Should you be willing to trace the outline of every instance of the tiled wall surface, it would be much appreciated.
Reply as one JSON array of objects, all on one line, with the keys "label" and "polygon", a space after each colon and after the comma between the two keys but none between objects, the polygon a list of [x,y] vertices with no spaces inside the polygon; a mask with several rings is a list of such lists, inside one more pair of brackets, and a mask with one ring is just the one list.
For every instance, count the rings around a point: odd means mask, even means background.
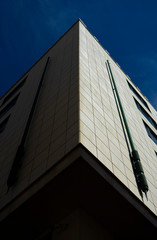
[{"label": "tiled wall surface", "polygon": [[[5,204],[16,196],[40,176],[66,154],[78,144],[78,131],[79,127],[78,106],[79,106],[78,101],[79,94],[78,89],[78,52],[79,54],[78,45],[78,23],[73,28],[68,31],[65,36],[58,41],[57,44],[48,51],[45,56],[30,69],[27,74],[28,76],[24,86],[20,90],[21,92],[15,106],[6,114],[11,114],[5,130],[0,134],[0,154],[2,157],[0,161],[1,176],[0,183],[0,205],[2,208]],[[7,194],[7,181],[14,157],[22,136],[35,95],[48,57],[51,57],[47,68],[34,114],[26,140],[25,147],[25,153],[22,161],[22,165],[19,172],[19,177],[15,187],[10,188]],[[1,100],[2,103],[5,96]]]},{"label": "tiled wall surface", "polygon": [[[144,199],[144,203],[157,215],[157,158],[155,151],[157,152],[157,146],[150,138],[145,129],[142,119],[155,131],[148,121],[137,108],[133,98],[133,93],[129,87],[126,79],[132,84],[130,80],[112,59],[93,36],[89,32],[82,22],[78,21],[31,69],[24,75],[20,82],[27,76],[24,86],[19,90],[20,94],[16,103],[3,118],[10,116],[6,129],[0,135],[0,167],[1,171],[0,180],[0,206],[1,208],[37,179],[78,144],[80,142],[120,180],[124,184],[140,199],[140,195],[138,191],[130,160],[129,153],[112,89],[106,66],[106,60],[109,60],[132,135],[136,147],[139,153],[149,187],[148,197],[148,201]],[[15,187],[11,188],[7,194],[7,180],[13,160],[24,130],[40,79],[42,75],[48,55],[50,59],[35,111],[26,141],[25,148],[25,153],[23,158],[18,180]],[[156,120],[156,112],[146,99],[145,99],[150,109],[152,118]],[[16,87],[17,83],[6,95],[1,98],[0,106],[5,97]],[[149,111],[144,107],[147,112]]]},{"label": "tiled wall surface", "polygon": [[[150,138],[147,133],[141,118],[145,119],[137,108],[133,98],[133,93],[130,89],[126,80],[130,81],[128,78],[119,67],[86,28],[81,22],[80,24],[80,141],[119,179],[140,199],[141,199],[140,195],[138,191],[130,160],[129,153],[117,108],[106,66],[106,60],[109,60],[119,93],[134,142],[140,156],[149,187],[148,197],[148,201],[144,199],[145,204],[156,214],[157,212],[157,157],[155,154],[155,149],[157,152],[157,146]],[[151,116],[156,119],[156,112],[150,104],[148,103],[151,110]],[[146,120],[145,120],[150,127],[152,128],[151,124]]]}]

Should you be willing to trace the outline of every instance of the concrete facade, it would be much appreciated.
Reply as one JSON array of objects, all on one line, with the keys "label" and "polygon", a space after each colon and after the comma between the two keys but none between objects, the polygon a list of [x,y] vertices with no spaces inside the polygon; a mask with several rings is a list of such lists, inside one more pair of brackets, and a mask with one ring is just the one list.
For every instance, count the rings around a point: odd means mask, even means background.
[{"label": "concrete facade", "polygon": [[[157,122],[156,111],[139,90],[89,31],[79,19],[36,64],[27,72],[23,76],[0,100],[1,131],[0,136],[0,166],[1,170],[0,189],[0,216],[3,228],[10,226],[11,218],[15,219],[20,224],[18,217],[22,213],[27,215],[25,208],[36,209],[36,213],[40,212],[40,208],[36,208],[33,198],[40,202],[44,195],[50,198],[52,188],[60,198],[64,198],[66,204],[60,214],[57,196],[47,202],[43,201],[44,208],[49,205],[51,215],[58,216],[53,218],[47,217],[47,225],[53,222],[53,230],[46,232],[42,221],[32,220],[32,229],[36,227],[35,222],[41,225],[42,233],[37,231],[28,239],[52,239],[48,232],[53,232],[53,238],[58,240],[67,239],[105,239],[123,239],[122,229],[116,227],[116,221],[119,215],[117,203],[124,202],[124,208],[128,209],[128,215],[132,219],[136,216],[141,222],[139,229],[146,227],[151,230],[154,235],[157,224],[156,218],[157,212],[157,145],[148,135],[143,120],[157,138],[157,130],[136,106],[135,98],[150,118]],[[140,156],[145,175],[149,186],[148,199],[142,199],[138,189],[130,159],[128,142],[125,136],[106,65],[106,60],[109,60],[133,139]],[[24,151],[15,184],[8,189],[7,181],[17,149],[20,144],[29,116],[36,92],[44,71],[48,57],[50,57],[44,76],[43,81],[28,132],[24,146]],[[92,180],[92,168],[102,177],[108,196],[105,203],[105,192],[101,194],[102,189],[93,186],[94,192],[99,198],[93,198],[91,186],[86,177]],[[109,224],[104,228],[106,222],[102,220],[98,210],[99,201],[104,213],[108,211],[107,218],[111,223],[110,215],[114,218],[113,225]],[[75,182],[75,175],[67,180],[71,173],[62,177],[69,167],[74,165],[80,159],[81,165],[72,168],[78,177]],[[65,194],[58,193],[55,186],[63,190],[69,187],[70,198]],[[127,235],[130,230],[130,222],[123,219],[122,224],[126,225]],[[60,222],[59,229],[65,226],[65,230],[58,234],[56,222]],[[64,223],[69,221],[74,224],[67,231]],[[91,203],[91,209],[84,203],[88,199]],[[25,83],[18,90],[17,86],[25,79]],[[81,163],[84,159],[91,166],[89,167]],[[56,181],[60,176],[62,180],[62,186]],[[146,106],[139,100],[139,96],[146,102]],[[114,207],[110,205],[111,198],[116,198],[113,202]],[[80,177],[85,175],[86,168],[86,175],[83,182]],[[7,106],[12,101],[12,107]],[[57,208],[50,207],[51,203]],[[41,210],[41,217],[45,216]],[[14,233],[17,238],[22,238]],[[71,185],[74,180],[75,186]],[[122,213],[123,218],[127,217]],[[131,90],[131,85],[135,92]],[[14,105],[14,100],[18,95]],[[84,189],[83,194],[80,189]],[[151,233],[147,232],[147,237]],[[58,183],[54,185],[53,181]],[[89,196],[93,199],[89,200]]]}]

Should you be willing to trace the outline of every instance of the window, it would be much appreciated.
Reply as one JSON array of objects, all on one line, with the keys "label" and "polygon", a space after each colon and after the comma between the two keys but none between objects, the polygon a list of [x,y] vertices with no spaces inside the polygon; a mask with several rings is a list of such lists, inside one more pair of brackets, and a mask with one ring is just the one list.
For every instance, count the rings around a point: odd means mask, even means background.
[{"label": "window", "polygon": [[149,137],[157,144],[157,136],[156,135],[144,121],[143,122],[144,124]]},{"label": "window", "polygon": [[129,86],[129,87],[132,91],[138,98],[145,106],[149,111],[150,111],[150,110],[146,102],[135,89],[128,81],[127,82]]},{"label": "window", "polygon": [[19,96],[19,93],[11,102],[0,111],[0,118],[1,118],[14,106]]},{"label": "window", "polygon": [[140,111],[147,119],[153,126],[157,131],[157,124],[156,123],[151,117],[144,109],[139,103],[140,102],[136,102],[138,101],[134,98],[135,102],[137,107]]},{"label": "window", "polygon": [[4,99],[1,106],[7,102],[19,89],[23,86],[25,82],[27,77],[17,85]]},{"label": "window", "polygon": [[1,123],[0,124],[0,132],[1,134],[4,130],[6,126],[9,119],[10,115]]}]

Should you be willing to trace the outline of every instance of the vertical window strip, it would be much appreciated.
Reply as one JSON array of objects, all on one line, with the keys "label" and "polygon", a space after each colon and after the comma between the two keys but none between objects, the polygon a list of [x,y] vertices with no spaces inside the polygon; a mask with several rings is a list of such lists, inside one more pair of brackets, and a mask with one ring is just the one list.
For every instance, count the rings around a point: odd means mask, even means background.
[{"label": "vertical window strip", "polygon": [[5,97],[1,105],[1,106],[5,104],[22,86],[23,88],[23,84],[24,85],[27,78],[28,77],[24,78],[24,80],[19,83],[9,94]]},{"label": "vertical window strip", "polygon": [[0,118],[2,118],[11,108],[15,105],[20,93],[10,102],[9,103],[9,104],[3,108],[0,112]]},{"label": "vertical window strip", "polygon": [[132,85],[127,81],[129,87],[132,91],[144,105],[149,111],[150,111],[150,110],[146,102],[140,95]]},{"label": "vertical window strip", "polygon": [[147,119],[152,125],[157,131],[157,124],[156,123],[151,117],[144,109],[137,101],[134,97],[134,100],[136,104],[137,107],[140,111]]},{"label": "vertical window strip", "polygon": [[1,134],[4,130],[6,126],[9,119],[10,115],[1,123],[0,124],[0,132]]},{"label": "vertical window strip", "polygon": [[144,121],[143,122],[145,127],[148,135],[154,142],[155,143],[157,144],[157,136],[156,135]]}]

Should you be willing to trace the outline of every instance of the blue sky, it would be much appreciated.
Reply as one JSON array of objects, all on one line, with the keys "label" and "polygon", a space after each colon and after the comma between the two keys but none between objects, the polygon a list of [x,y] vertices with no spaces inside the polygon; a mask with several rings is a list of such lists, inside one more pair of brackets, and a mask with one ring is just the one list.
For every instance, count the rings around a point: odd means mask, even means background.
[{"label": "blue sky", "polygon": [[6,92],[10,86],[14,83],[44,54],[47,49],[53,45],[62,34],[70,28],[73,23],[80,17],[92,34],[95,35],[103,47],[110,53],[113,58],[138,87],[157,110],[157,0],[108,0],[86,1],[81,0],[77,1],[64,0],[1,0],[0,3],[0,77],[0,96]]}]

